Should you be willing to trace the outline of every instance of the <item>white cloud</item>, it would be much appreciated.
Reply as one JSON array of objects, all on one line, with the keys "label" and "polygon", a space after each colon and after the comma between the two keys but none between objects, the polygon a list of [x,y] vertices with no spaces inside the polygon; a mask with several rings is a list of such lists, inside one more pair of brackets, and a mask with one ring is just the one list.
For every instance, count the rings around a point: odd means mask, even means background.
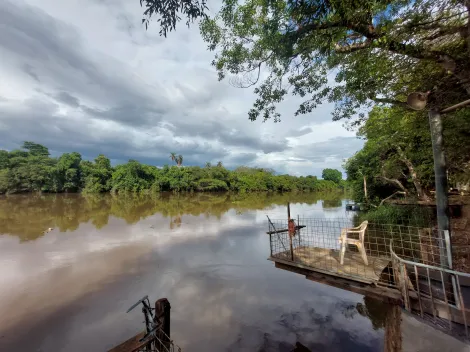
[{"label": "white cloud", "polygon": [[88,158],[104,153],[114,160],[136,159],[158,165],[168,161],[167,155],[173,151],[183,154],[186,164],[200,164],[222,160],[229,168],[241,164],[270,167],[280,172],[320,175],[322,167],[340,168],[343,159],[361,147],[361,143],[351,143],[352,133],[344,129],[340,123],[331,121],[331,104],[323,105],[309,115],[293,117],[299,98],[288,97],[281,107],[282,123],[249,122],[247,113],[255,98],[252,90],[234,88],[226,81],[218,82],[216,73],[210,64],[214,54],[207,51],[195,25],[189,30],[182,24],[165,39],[159,36],[157,22],[152,24],[147,32],[141,24],[142,10],[137,1],[84,0],[80,1],[33,0],[17,1],[6,0],[0,3],[0,48],[2,55],[0,66],[0,148],[16,148],[26,139],[44,144],[56,152],[78,151]]}]

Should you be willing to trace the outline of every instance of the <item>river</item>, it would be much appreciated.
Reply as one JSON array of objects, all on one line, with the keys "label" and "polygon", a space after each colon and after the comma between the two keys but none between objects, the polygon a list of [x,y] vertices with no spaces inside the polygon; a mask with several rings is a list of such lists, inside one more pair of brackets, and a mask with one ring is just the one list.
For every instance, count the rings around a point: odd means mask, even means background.
[{"label": "river", "polygon": [[346,199],[340,194],[290,194],[278,195],[256,194],[243,195],[213,194],[141,196],[121,195],[86,196],[73,195],[19,195],[0,198],[0,351],[105,351],[143,329],[141,308],[126,314],[128,307],[147,294],[152,302],[164,296],[171,302],[171,337],[185,351],[291,351],[297,341],[315,351],[383,351],[385,306],[359,295],[306,280],[303,276],[278,269],[268,260],[269,246],[266,215],[275,218],[286,218],[286,203],[290,200],[292,216],[330,218],[350,216],[345,210]]}]

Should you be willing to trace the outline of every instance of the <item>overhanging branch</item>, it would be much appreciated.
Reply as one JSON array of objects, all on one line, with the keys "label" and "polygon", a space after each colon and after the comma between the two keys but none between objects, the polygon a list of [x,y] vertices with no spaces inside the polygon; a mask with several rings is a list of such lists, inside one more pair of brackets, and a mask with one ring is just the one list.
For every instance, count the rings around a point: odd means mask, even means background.
[{"label": "overhanging branch", "polygon": [[403,107],[408,108],[408,106],[406,102],[403,102],[398,100],[386,98],[370,97],[370,99],[377,103],[381,103],[390,104]]},{"label": "overhanging branch", "polygon": [[370,47],[371,42],[370,38],[365,41],[360,43],[356,43],[344,46],[337,44],[335,45],[335,49],[337,53],[349,53],[361,50]]}]

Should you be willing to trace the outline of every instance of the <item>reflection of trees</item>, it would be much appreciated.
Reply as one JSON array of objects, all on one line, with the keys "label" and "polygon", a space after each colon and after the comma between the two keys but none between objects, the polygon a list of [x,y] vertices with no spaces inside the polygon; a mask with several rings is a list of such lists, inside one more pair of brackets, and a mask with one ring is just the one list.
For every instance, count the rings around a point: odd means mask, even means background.
[{"label": "reflection of trees", "polygon": [[[175,194],[159,193],[150,195],[132,194],[125,194],[113,195],[109,194],[99,195],[87,194],[21,195],[5,196],[0,199],[0,234],[9,234],[19,236],[22,241],[33,240],[43,235],[43,231],[50,227],[63,232],[76,230],[82,222],[90,222],[98,229],[107,225],[110,216],[121,218],[131,225],[156,213],[160,213],[165,217],[169,217],[173,227],[180,227],[182,222],[182,216],[187,215],[200,216],[200,215],[220,217],[229,210],[234,209],[238,214],[247,211],[265,209],[272,205],[284,205],[288,202],[296,203],[314,204],[325,196],[331,198],[331,194],[325,195],[317,193],[280,194],[276,193],[262,193],[240,194],[225,193],[221,194],[200,193],[194,194]],[[337,194],[339,200],[342,194]]]},{"label": "reflection of trees", "polygon": [[387,313],[391,306],[379,300],[368,297],[364,297],[364,303],[359,303],[355,306],[359,314],[366,317],[370,319],[371,322],[374,329],[375,330],[385,327]]},{"label": "reflection of trees", "polygon": [[182,221],[182,217],[181,215],[177,215],[173,218],[172,216],[170,219],[170,229],[179,228],[181,225]]},{"label": "reflection of trees", "polygon": [[363,303],[357,303],[356,306],[352,305],[347,306],[342,308],[342,314],[347,318],[353,318],[357,314],[368,318],[371,322],[374,330],[377,330],[385,327],[387,314],[391,307],[390,305],[383,302],[379,300],[368,297],[363,297]]},{"label": "reflection of trees", "polygon": [[322,205],[323,208],[337,208],[342,206],[342,199],[340,198],[338,199],[327,199],[323,200]]}]

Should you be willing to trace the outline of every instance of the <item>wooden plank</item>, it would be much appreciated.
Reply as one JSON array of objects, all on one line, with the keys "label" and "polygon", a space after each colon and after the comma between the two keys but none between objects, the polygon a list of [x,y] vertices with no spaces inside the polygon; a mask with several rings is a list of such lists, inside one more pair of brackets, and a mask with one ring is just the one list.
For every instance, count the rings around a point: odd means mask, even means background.
[{"label": "wooden plank", "polygon": [[397,290],[369,284],[354,281],[354,280],[334,276],[323,273],[318,273],[305,268],[301,268],[277,262],[276,261],[275,266],[280,269],[285,270],[306,276],[307,279],[334,287],[346,290],[383,301],[388,303],[397,304],[401,304],[401,294]]},{"label": "wooden plank", "polygon": [[388,266],[390,259],[381,257],[369,256],[369,265],[365,265],[361,256],[357,253],[349,251],[345,253],[344,263],[340,265],[339,256],[339,251],[334,249],[306,246],[295,248],[294,252],[295,260],[291,260],[291,253],[288,251],[274,254],[270,259],[274,261],[279,261],[285,264],[291,264],[296,266],[308,268],[313,271],[325,273],[330,275],[348,278],[367,283],[378,283],[380,280],[380,276],[384,269]]},{"label": "wooden plank", "polygon": [[279,258],[273,257],[270,258],[267,259],[270,260],[276,263],[278,263],[293,267],[294,268],[298,268],[307,270],[309,272],[317,272],[325,274],[332,276],[335,276],[360,282],[368,284],[374,282],[365,278],[358,277],[348,276],[330,271],[317,268],[313,268],[302,264],[297,262],[293,262],[289,260],[284,260]]},{"label": "wooden plank", "polygon": [[117,346],[109,350],[108,352],[135,352],[142,349],[143,348],[148,345],[149,345],[152,340],[148,341],[140,342],[138,341],[145,335],[145,331],[140,333]]},{"label": "wooden plank", "polygon": [[[308,279],[319,283],[346,290],[376,299],[391,304],[403,305],[402,295],[398,289],[379,286],[356,281],[352,279],[345,278],[314,271],[312,269],[296,265],[293,263],[283,263],[275,260],[275,267],[284,270],[303,275]],[[461,311],[454,306],[447,307],[445,303],[434,299],[434,307],[436,316],[440,318],[450,320],[460,324],[464,324],[463,316]],[[423,311],[429,315],[433,315],[433,305],[430,298],[421,296]],[[410,291],[409,294],[411,310],[419,312],[419,304],[417,292]],[[470,312],[466,310],[466,319],[470,322]]]}]

